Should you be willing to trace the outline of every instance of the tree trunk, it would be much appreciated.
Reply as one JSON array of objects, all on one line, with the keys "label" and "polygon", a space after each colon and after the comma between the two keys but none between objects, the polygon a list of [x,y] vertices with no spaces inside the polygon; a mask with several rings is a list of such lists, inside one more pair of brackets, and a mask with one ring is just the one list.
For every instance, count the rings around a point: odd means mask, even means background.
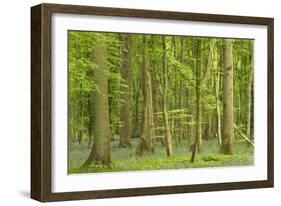
[{"label": "tree trunk", "polygon": [[[210,75],[214,67],[214,49],[216,44],[216,40],[217,39],[213,38],[210,40],[209,47],[209,51],[207,63],[207,67],[203,78],[202,79],[201,85],[205,87],[203,88],[207,88],[211,89],[214,88],[212,84],[213,83],[212,78],[214,76]],[[205,125],[205,136],[204,134],[205,139],[209,139],[211,138],[212,128],[212,113],[213,115],[212,111],[209,111],[208,116],[208,122],[206,127]]]},{"label": "tree trunk", "polygon": [[[186,121],[192,123],[190,124],[189,124],[187,128],[189,132],[188,135],[188,142],[189,150],[192,152],[194,148],[196,137],[196,124],[193,123],[196,122],[196,106],[193,101],[194,101],[194,96],[196,99],[196,87],[195,89],[193,85],[192,87],[187,87],[186,91],[186,95],[187,101],[186,100],[188,111],[189,109],[189,115],[186,120]],[[196,69],[199,63],[198,60],[198,49],[197,45],[198,41],[196,40],[192,40],[191,42],[190,40],[191,47],[192,47],[190,55],[192,59],[196,59],[196,61],[192,61],[191,66],[192,64],[192,68],[195,68],[195,71],[191,71],[196,74]]]},{"label": "tree trunk", "polygon": [[121,71],[121,75],[123,84],[121,87],[122,95],[121,93],[122,104],[120,114],[120,119],[122,123],[122,125],[119,129],[120,135],[119,147],[127,148],[131,148],[131,146],[132,146],[130,141],[131,135],[130,113],[130,91],[131,61],[131,57],[132,39],[131,35],[124,35],[123,38],[122,58]]},{"label": "tree trunk", "polygon": [[[152,56],[152,61],[151,59],[152,65],[152,72],[151,70],[152,78],[152,98],[154,117],[154,125],[155,131],[154,133],[155,137],[159,137],[161,136],[162,132],[160,129],[162,123],[159,118],[158,113],[161,112],[160,97],[160,83],[157,71],[158,69],[157,65],[156,58],[155,56]],[[152,50],[153,54],[156,54],[156,46],[153,34],[151,37],[152,46]],[[164,144],[165,146],[164,139],[162,138],[158,139],[158,138],[156,140],[161,142],[163,146]]]},{"label": "tree trunk", "polygon": [[80,122],[78,132],[78,143],[81,144],[82,142],[83,136],[83,132],[84,120],[83,122],[84,117],[82,116],[84,116],[83,111],[83,101],[82,88],[82,84],[80,84],[80,92],[79,107],[79,116]]},{"label": "tree trunk", "polygon": [[[179,135],[178,140],[179,144],[181,144],[183,139],[183,120],[182,116],[179,120],[178,124],[179,128]],[[183,83],[181,79],[180,81],[179,96],[179,109],[182,110],[183,110],[183,97],[182,98],[183,94]],[[183,111],[179,114],[185,114],[184,111]]]},{"label": "tree trunk", "polygon": [[[174,77],[173,92],[174,100],[172,102],[172,109],[174,110],[178,108],[178,101],[177,96],[178,98],[177,91],[177,85],[178,77],[177,72],[178,74],[177,67],[178,66],[174,66]],[[175,139],[176,147],[179,144],[177,131],[176,131],[178,127],[177,113],[172,113],[171,116],[172,121],[171,125],[171,133],[173,137],[174,141]],[[176,39],[174,35],[172,38],[173,55],[175,60],[177,60],[176,49]]]},{"label": "tree trunk", "polygon": [[221,135],[221,118],[220,103],[219,94],[220,80],[219,75],[220,77],[220,72],[217,68],[217,70],[215,74],[215,87],[216,103],[217,120],[217,134],[219,147],[221,147],[222,142]]},{"label": "tree trunk", "polygon": [[139,103],[141,91],[140,92],[141,88],[140,75],[138,75],[138,77],[132,82],[133,92],[134,98],[133,96],[134,102],[134,120],[134,124],[132,133],[132,137],[140,137],[140,133],[139,118]]},{"label": "tree trunk", "polygon": [[[179,96],[179,108],[182,109],[183,109],[183,81],[181,77],[180,81]],[[181,47],[180,54],[180,60],[181,64],[184,64],[184,38],[182,37],[180,37],[180,43]],[[184,135],[183,126],[183,118],[180,118],[179,123],[179,143],[181,143],[183,139],[183,133]]]},{"label": "tree trunk", "polygon": [[144,152],[151,153],[153,152],[153,146],[152,141],[154,129],[153,120],[153,112],[152,99],[151,78],[150,72],[149,70],[147,48],[147,36],[143,35],[143,67],[142,71],[143,95],[143,110],[142,125],[141,138],[139,144],[137,148],[136,153],[138,156],[143,156]]},{"label": "tree trunk", "polygon": [[[79,107],[78,116],[79,122],[77,132],[77,139],[79,144],[81,144],[83,137],[83,95],[82,91],[83,91],[82,83],[80,83],[79,86],[79,103],[78,109]],[[79,45],[79,40],[77,35],[75,38],[75,57],[76,65],[78,68],[78,72],[81,68],[81,65],[79,63],[80,56]]]},{"label": "tree trunk", "polygon": [[208,57],[208,61],[206,71],[202,80],[202,85],[206,85],[207,82],[211,75],[210,74],[213,68],[213,64],[214,48],[216,44],[216,39],[214,38],[210,40],[209,53]]},{"label": "tree trunk", "polygon": [[187,103],[186,107],[187,107],[189,112],[187,118],[186,117],[186,122],[189,122],[192,123],[187,126],[188,133],[187,131],[188,137],[188,146],[190,151],[193,151],[194,146],[195,142],[195,128],[193,123],[194,121],[194,107],[193,103],[192,98],[194,95],[194,89],[190,88],[186,88],[185,97],[187,99],[186,103]]},{"label": "tree trunk", "polygon": [[170,132],[168,115],[167,106],[167,101],[168,83],[168,69],[167,60],[166,41],[166,37],[162,35],[163,56],[163,81],[164,85],[163,86],[163,106],[164,122],[164,126],[166,145],[166,151],[168,156],[171,156],[172,154],[172,137]]},{"label": "tree trunk", "polygon": [[93,122],[92,107],[92,102],[91,95],[89,95],[88,100],[88,112],[89,116],[88,129],[88,146],[89,148],[92,146],[93,134],[92,136],[93,132]]},{"label": "tree trunk", "polygon": [[201,52],[202,45],[202,41],[201,39],[196,41],[196,54],[197,58],[196,63],[196,134],[195,141],[193,147],[191,161],[192,164],[195,160],[196,152],[201,152],[202,150],[202,144],[201,117],[201,77],[202,57],[202,50]]},{"label": "tree trunk", "polygon": [[108,72],[106,66],[107,62],[106,55],[106,43],[103,37],[98,37],[96,44],[96,48],[94,49],[93,60],[96,66],[93,72],[93,77],[94,81],[98,88],[94,95],[93,104],[93,114],[94,116],[93,123],[94,143],[92,149],[92,150],[88,158],[84,164],[84,166],[88,166],[92,163],[97,164],[109,165],[111,162],[110,135],[111,136],[110,132],[109,121],[109,113],[108,90]]},{"label": "tree trunk", "polygon": [[232,41],[225,38],[224,43],[224,65],[223,86],[223,118],[222,137],[222,141],[221,152],[224,154],[233,154],[234,152],[234,126],[233,105],[233,62],[232,45]]},{"label": "tree trunk", "polygon": [[201,91],[202,84],[201,81],[202,76],[203,60],[202,50],[203,44],[203,40],[198,40],[197,45],[197,53],[198,59],[197,59],[196,78],[196,136],[197,142],[196,147],[197,145],[197,150],[199,153],[201,152],[203,148],[202,141],[202,128],[201,121],[202,123],[202,118]]},{"label": "tree trunk", "polygon": [[252,129],[252,112],[253,114],[252,107],[252,92],[253,88],[254,72],[254,44],[255,43],[251,42],[251,48],[252,46],[251,52],[252,50],[251,61],[250,72],[249,76],[248,87],[248,92],[247,112],[247,136],[252,142],[253,140],[253,132],[251,131]]}]

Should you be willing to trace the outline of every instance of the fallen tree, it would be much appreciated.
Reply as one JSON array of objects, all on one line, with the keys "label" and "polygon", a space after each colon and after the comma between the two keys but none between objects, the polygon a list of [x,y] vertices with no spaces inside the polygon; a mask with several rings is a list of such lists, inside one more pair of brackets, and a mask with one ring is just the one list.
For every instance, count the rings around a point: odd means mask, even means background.
[{"label": "fallen tree", "polygon": [[252,141],[248,138],[247,137],[247,136],[243,134],[241,130],[235,125],[234,126],[235,132],[236,130],[238,134],[244,139],[253,147],[254,147],[254,145],[253,141]]}]

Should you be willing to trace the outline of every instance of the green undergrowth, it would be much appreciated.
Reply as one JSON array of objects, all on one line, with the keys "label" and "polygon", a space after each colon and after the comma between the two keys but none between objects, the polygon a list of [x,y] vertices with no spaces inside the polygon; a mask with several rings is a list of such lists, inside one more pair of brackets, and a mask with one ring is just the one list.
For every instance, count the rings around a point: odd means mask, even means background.
[{"label": "green undergrowth", "polygon": [[130,149],[117,148],[118,141],[114,141],[112,144],[112,164],[109,166],[91,165],[87,168],[81,168],[81,166],[89,154],[90,148],[76,144],[70,145],[69,158],[69,174],[85,173],[108,172],[134,171],[145,170],[173,169],[188,168],[220,167],[231,166],[242,166],[253,165],[254,162],[253,157],[253,148],[248,147],[244,141],[237,141],[235,147],[236,151],[234,155],[225,155],[218,153],[217,140],[212,140],[204,141],[204,148],[202,153],[196,155],[195,163],[190,163],[191,153],[187,147],[185,142],[178,146],[174,145],[174,153],[172,157],[166,157],[165,148],[157,144],[153,154],[147,154],[141,157],[137,157],[135,154],[135,148],[137,144],[137,140],[133,139],[133,147]]}]

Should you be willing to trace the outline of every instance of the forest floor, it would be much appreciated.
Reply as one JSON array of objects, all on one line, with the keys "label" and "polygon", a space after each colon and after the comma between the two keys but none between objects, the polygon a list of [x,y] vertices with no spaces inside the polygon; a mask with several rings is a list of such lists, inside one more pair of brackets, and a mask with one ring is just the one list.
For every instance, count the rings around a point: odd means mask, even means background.
[{"label": "forest floor", "polygon": [[133,148],[129,149],[123,148],[118,148],[118,140],[112,141],[112,160],[113,164],[109,167],[93,165],[87,168],[81,168],[81,167],[87,158],[91,150],[87,145],[80,145],[77,143],[72,143],[69,147],[69,165],[69,174],[82,173],[109,172],[126,171],[149,170],[167,169],[190,168],[215,167],[232,166],[239,166],[254,165],[254,153],[253,148],[248,146],[243,140],[237,140],[235,143],[235,155],[223,155],[218,152],[218,148],[217,139],[207,140],[203,140],[203,149],[202,153],[196,155],[195,163],[190,163],[191,153],[187,145],[186,139],[179,146],[173,145],[173,157],[167,157],[165,148],[160,143],[156,143],[155,151],[153,154],[145,155],[141,157],[137,157],[135,154],[136,149],[139,139],[135,137],[132,141]]}]

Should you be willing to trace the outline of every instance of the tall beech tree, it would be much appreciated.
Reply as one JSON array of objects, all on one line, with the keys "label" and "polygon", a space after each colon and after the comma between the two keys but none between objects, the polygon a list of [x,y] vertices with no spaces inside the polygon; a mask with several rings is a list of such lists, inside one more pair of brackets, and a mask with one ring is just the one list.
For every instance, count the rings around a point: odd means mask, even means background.
[{"label": "tall beech tree", "polygon": [[233,53],[232,44],[232,40],[226,39],[224,41],[224,64],[223,85],[223,116],[222,135],[222,139],[221,152],[225,154],[233,154],[234,152],[234,121],[233,100],[233,56],[232,51]]},{"label": "tall beech tree", "polygon": [[[150,68],[151,68],[152,88],[152,101],[153,105],[154,121],[154,126],[155,130],[154,134],[157,141],[159,137],[163,146],[165,144],[163,138],[161,138],[162,133],[161,129],[162,123],[161,118],[159,118],[159,114],[160,114],[162,110],[161,107],[162,104],[161,91],[159,72],[159,67],[158,62],[159,62],[156,56],[155,55],[151,55],[150,57],[151,61]],[[151,35],[151,46],[152,46],[151,50],[152,54],[156,54],[157,52],[157,42],[155,38],[155,36]],[[160,67],[162,66],[160,63]]]},{"label": "tall beech tree", "polygon": [[191,162],[194,162],[195,158],[196,152],[201,152],[203,148],[202,141],[201,121],[201,71],[203,63],[202,62],[202,55],[201,51],[202,47],[202,40],[200,39],[199,38],[196,42],[196,135],[192,150]]},{"label": "tall beech tree", "polygon": [[220,73],[221,75],[221,68],[218,63],[218,56],[217,52],[214,52],[213,59],[214,57],[214,69],[215,67],[214,74],[215,97],[216,101],[216,116],[217,114],[216,123],[216,131],[217,129],[216,135],[218,139],[218,144],[220,148],[222,143],[221,130],[221,109],[220,94],[219,94],[221,82]]},{"label": "tall beech tree", "polygon": [[152,139],[154,136],[154,123],[152,99],[151,75],[150,72],[149,66],[148,49],[148,37],[144,34],[142,38],[143,40],[143,44],[142,65],[143,63],[142,72],[142,76],[143,98],[143,110],[142,127],[140,141],[136,151],[137,155],[141,156],[145,153],[143,152],[151,153],[153,152],[153,148]]},{"label": "tall beech tree", "polygon": [[124,35],[122,39],[123,43],[122,48],[122,58],[121,71],[121,75],[123,82],[121,86],[122,93],[121,95],[122,101],[122,105],[120,113],[120,120],[122,125],[119,129],[120,133],[120,138],[119,147],[124,147],[129,148],[132,146],[130,141],[131,133],[130,111],[131,106],[130,105],[130,98],[131,70],[132,48],[132,36],[130,35]]},{"label": "tall beech tree", "polygon": [[247,136],[252,142],[253,140],[253,122],[252,118],[253,114],[253,106],[252,108],[253,100],[253,94],[252,96],[253,90],[254,70],[254,46],[253,42],[250,42],[251,54],[251,61],[250,68],[248,85],[247,98],[247,112],[248,110],[247,117]]},{"label": "tall beech tree", "polygon": [[108,72],[106,64],[107,63],[106,56],[106,42],[103,35],[98,35],[96,42],[96,46],[94,50],[93,57],[93,62],[95,63],[95,67],[93,71],[93,78],[96,84],[97,89],[94,95],[93,106],[93,112],[94,118],[93,123],[94,143],[91,152],[89,156],[84,164],[84,168],[92,163],[108,165],[111,163],[111,156],[110,137],[111,135],[109,126],[108,89]]},{"label": "tall beech tree", "polygon": [[172,149],[172,137],[170,132],[169,121],[167,105],[167,98],[168,80],[168,73],[167,56],[166,41],[166,37],[164,36],[162,36],[163,57],[163,88],[164,86],[163,93],[163,106],[164,124],[164,131],[166,143],[166,151],[168,156],[171,156],[173,152]]},{"label": "tall beech tree", "polygon": [[[178,94],[179,96],[179,107],[181,110],[184,109],[183,106],[183,96],[184,94],[183,77],[180,77],[179,90]],[[180,144],[183,140],[184,136],[184,122],[183,122],[185,115],[183,115],[179,120],[179,142]],[[185,44],[184,39],[182,36],[180,39],[180,61],[181,65],[184,65],[184,52]]]}]

